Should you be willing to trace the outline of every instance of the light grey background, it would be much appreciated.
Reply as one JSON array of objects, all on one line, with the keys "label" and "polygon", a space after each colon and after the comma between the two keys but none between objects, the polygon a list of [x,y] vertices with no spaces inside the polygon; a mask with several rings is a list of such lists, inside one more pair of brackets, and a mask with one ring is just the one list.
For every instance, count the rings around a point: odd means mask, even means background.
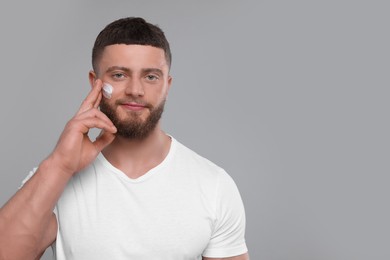
[{"label": "light grey background", "polygon": [[[64,125],[74,113],[89,90],[87,75],[90,68],[91,47],[98,32],[112,20],[127,16],[141,16],[162,27],[170,41],[173,54],[172,73],[174,80],[164,117],[164,128],[181,142],[225,168],[236,181],[245,204],[247,216],[247,242],[252,259],[283,260],[301,260],[390,259],[389,158],[389,45],[390,5],[388,1],[178,1],[1,1],[0,8],[1,141],[0,205],[4,203],[15,191],[27,172],[51,152]],[[49,251],[43,259],[51,259]]]}]

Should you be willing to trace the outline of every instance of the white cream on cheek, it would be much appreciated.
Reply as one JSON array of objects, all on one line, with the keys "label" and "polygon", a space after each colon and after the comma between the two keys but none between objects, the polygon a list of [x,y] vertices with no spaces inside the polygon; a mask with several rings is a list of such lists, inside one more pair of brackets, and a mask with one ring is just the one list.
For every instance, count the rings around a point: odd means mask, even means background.
[{"label": "white cream on cheek", "polygon": [[104,83],[102,90],[103,95],[105,98],[110,99],[112,95],[113,89],[113,88],[110,84],[106,83]]}]

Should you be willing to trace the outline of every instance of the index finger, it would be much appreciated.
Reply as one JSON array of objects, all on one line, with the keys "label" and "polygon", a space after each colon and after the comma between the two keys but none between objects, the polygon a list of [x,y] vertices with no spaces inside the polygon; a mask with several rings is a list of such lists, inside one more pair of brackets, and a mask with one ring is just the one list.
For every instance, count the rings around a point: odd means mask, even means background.
[{"label": "index finger", "polygon": [[87,96],[82,103],[77,114],[77,115],[96,107],[96,105],[99,105],[101,99],[102,81],[99,79],[98,79],[94,82],[94,86],[93,87]]}]

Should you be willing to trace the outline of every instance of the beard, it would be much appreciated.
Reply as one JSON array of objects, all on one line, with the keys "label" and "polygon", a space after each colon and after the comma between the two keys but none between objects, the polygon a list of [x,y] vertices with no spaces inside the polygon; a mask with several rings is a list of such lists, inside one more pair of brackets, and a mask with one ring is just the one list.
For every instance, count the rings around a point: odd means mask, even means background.
[{"label": "beard", "polygon": [[115,108],[106,102],[106,100],[102,100],[100,106],[100,110],[110,119],[117,129],[116,135],[131,140],[141,140],[149,136],[151,132],[155,129],[163,113],[166,99],[164,99],[156,108],[150,104],[145,104],[145,109],[149,109],[150,113],[148,117],[143,121],[139,116],[137,112],[127,112],[127,118],[122,120],[118,117],[115,111],[116,107],[121,104],[122,100],[115,101]]}]

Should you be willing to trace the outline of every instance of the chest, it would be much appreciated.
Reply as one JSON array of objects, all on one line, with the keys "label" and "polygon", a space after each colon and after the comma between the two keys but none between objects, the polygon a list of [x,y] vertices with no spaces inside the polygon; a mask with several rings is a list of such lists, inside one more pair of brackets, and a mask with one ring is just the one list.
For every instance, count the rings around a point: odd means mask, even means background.
[{"label": "chest", "polygon": [[77,182],[70,185],[57,205],[59,226],[60,246],[70,259],[92,259],[201,259],[201,254],[207,245],[212,233],[213,223],[213,215],[207,199],[196,184],[187,185],[168,182],[149,183],[142,185],[129,185],[113,179],[105,180],[101,186],[98,182],[104,180],[97,180],[94,185]]}]

